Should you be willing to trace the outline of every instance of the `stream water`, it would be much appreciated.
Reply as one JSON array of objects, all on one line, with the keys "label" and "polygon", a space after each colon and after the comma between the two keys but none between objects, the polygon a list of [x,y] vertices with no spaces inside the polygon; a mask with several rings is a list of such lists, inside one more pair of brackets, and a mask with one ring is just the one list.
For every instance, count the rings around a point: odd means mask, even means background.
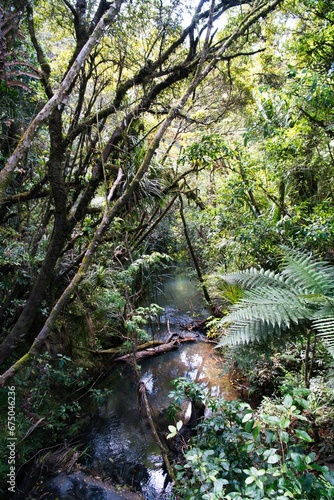
[{"label": "stream water", "polygon": [[[126,365],[120,365],[113,368],[102,384],[108,395],[100,405],[92,423],[89,436],[89,460],[87,465],[103,477],[110,477],[117,481],[126,483],[138,489],[146,500],[158,499],[162,500],[171,499],[173,495],[166,480],[166,473],[160,451],[153,437],[149,424],[138,399],[138,392],[132,367]],[[211,344],[207,343],[199,331],[192,331],[197,342],[184,343],[176,350],[142,361],[140,371],[141,381],[145,383],[152,411],[159,430],[163,433],[168,433],[166,418],[166,410],[171,401],[167,396],[173,388],[171,381],[178,377],[185,377],[203,383],[211,393],[230,399],[236,398],[237,394],[224,373],[221,359]],[[205,317],[206,313],[200,299],[200,294],[192,281],[186,278],[176,278],[165,284],[164,293],[157,297],[157,302],[165,307],[165,313],[160,317],[161,322],[159,331],[155,333],[155,337],[163,338],[171,332],[182,334],[186,333],[182,327],[187,324],[195,317]]]}]

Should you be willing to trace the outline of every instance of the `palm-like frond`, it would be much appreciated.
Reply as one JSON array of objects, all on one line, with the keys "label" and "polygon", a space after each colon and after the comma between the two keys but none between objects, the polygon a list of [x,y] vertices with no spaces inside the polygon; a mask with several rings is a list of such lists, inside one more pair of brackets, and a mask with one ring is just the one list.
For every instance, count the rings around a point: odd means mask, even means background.
[{"label": "palm-like frond", "polygon": [[323,302],[322,306],[314,315],[312,326],[317,333],[322,342],[327,348],[331,355],[334,357],[334,297],[325,297],[325,301]]},{"label": "palm-like frond", "polygon": [[300,252],[287,251],[284,260],[283,270],[281,274],[284,278],[287,284],[301,289],[304,294],[316,294],[324,296],[329,295],[333,295],[334,289],[334,274],[333,267],[329,266],[327,262],[320,261],[315,259],[311,256]]},{"label": "palm-like frond", "polygon": [[221,273],[216,273],[211,275],[210,275],[207,282],[208,282],[212,291],[212,295],[218,298],[218,300],[223,301],[227,304],[231,305],[239,301],[244,294],[242,287],[237,283],[230,283],[224,280],[224,275]]},{"label": "palm-like frond", "polygon": [[254,287],[265,286],[279,286],[284,285],[284,280],[280,273],[276,273],[270,270],[258,269],[252,267],[244,271],[229,274],[221,276],[223,280],[229,283],[236,283],[247,289],[250,289]]},{"label": "palm-like frond", "polygon": [[243,272],[231,274],[223,278],[227,281],[240,283],[246,289],[244,297],[237,303],[232,306],[229,314],[222,319],[219,324],[226,329],[227,335],[222,338],[219,345],[233,345],[258,341],[263,341],[295,325],[308,323],[316,331],[323,343],[334,357],[334,268],[329,265],[301,252],[287,251],[285,257],[281,272],[277,273],[271,271],[259,270],[253,268]]},{"label": "palm-like frond", "polygon": [[330,316],[332,317],[318,319],[313,322],[313,327],[316,331],[321,340],[328,350],[334,358],[334,316]]},{"label": "palm-like frond", "polygon": [[234,346],[240,344],[246,344],[258,342],[262,342],[271,337],[272,337],[276,332],[278,336],[282,330],[276,329],[271,325],[266,324],[260,320],[255,320],[251,322],[244,320],[240,320],[234,323],[229,326],[228,330],[228,334],[226,337],[222,337],[219,343],[218,342],[218,347],[225,346]]},{"label": "palm-like frond", "polygon": [[282,286],[280,287],[260,287],[246,292],[244,298],[238,303],[231,308],[231,312],[220,321],[221,325],[229,325],[227,328],[228,335],[222,339],[222,345],[244,343],[252,342],[257,340],[262,341],[276,333],[290,328],[294,324],[298,324],[309,319],[313,312],[313,310],[299,294],[297,290]]}]

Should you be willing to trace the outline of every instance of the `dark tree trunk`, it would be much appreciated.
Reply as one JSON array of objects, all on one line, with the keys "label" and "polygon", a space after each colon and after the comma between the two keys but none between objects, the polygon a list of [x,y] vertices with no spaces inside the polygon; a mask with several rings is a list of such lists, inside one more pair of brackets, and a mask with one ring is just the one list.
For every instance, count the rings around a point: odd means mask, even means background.
[{"label": "dark tree trunk", "polygon": [[11,331],[7,336],[0,346],[0,364],[4,362],[10,355],[17,345],[19,341],[23,339],[36,319],[36,316],[43,300],[46,298],[48,289],[53,279],[55,266],[68,236],[68,232],[66,216],[66,208],[67,196],[64,182],[63,169],[65,150],[62,135],[62,127],[61,112],[57,109],[51,114],[49,126],[51,142],[50,149],[50,157],[48,167],[49,178],[54,204],[54,219],[53,234],[39,273],[23,310]]},{"label": "dark tree trunk", "polygon": [[181,194],[179,197],[180,203],[180,214],[183,226],[185,238],[189,249],[196,272],[202,288],[205,299],[211,310],[215,310],[213,305],[206,286],[204,280],[200,266],[191,241],[186,222],[184,215],[183,206],[183,202]]}]

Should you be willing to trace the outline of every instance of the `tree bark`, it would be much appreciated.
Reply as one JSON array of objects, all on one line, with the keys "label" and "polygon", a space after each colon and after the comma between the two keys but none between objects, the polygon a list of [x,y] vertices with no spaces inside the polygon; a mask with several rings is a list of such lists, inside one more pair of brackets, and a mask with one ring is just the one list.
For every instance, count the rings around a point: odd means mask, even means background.
[{"label": "tree bark", "polygon": [[[175,118],[179,116],[180,111],[198,86],[216,66],[218,62],[227,49],[231,47],[236,40],[245,34],[252,25],[260,18],[264,17],[278,5],[281,0],[273,0],[256,6],[243,20],[235,32],[222,43],[215,53],[207,53],[210,28],[208,31],[204,48],[198,60],[196,73],[185,92],[176,104],[171,109],[155,135],[137,172],[127,189],[117,200],[112,207],[107,207],[100,225],[86,252],[78,271],[53,308],[45,324],[35,340],[28,353],[15,363],[0,379],[2,385],[33,357],[41,348],[45,340],[53,328],[59,315],[87,271],[97,248],[111,222],[137,189],[141,180],[148,169],[154,154],[167,130]],[[7,165],[0,174],[0,198],[4,193],[13,173],[23,155],[29,148],[32,138],[39,127],[50,115],[58,105],[62,106],[68,91],[77,75],[79,70],[95,44],[102,35],[104,29],[117,15],[123,2],[119,0],[109,10],[105,17],[99,22],[91,37],[81,51],[71,69],[67,74],[58,91],[37,116],[22,138],[18,147],[8,161]],[[157,96],[160,88],[158,84],[154,91]],[[119,176],[112,189],[112,193],[118,184]],[[173,82],[178,81],[174,74],[171,78]],[[189,75],[189,68],[182,69]],[[165,89],[166,82],[162,82]],[[207,57],[210,61],[205,63]]]},{"label": "tree bark", "polygon": [[54,218],[53,234],[39,273],[21,314],[10,332],[6,337],[0,346],[0,364],[2,364],[11,354],[19,342],[23,340],[36,318],[36,314],[41,303],[46,297],[46,292],[51,282],[57,261],[68,236],[68,232],[66,216],[67,195],[64,182],[63,169],[65,150],[62,135],[61,110],[55,109],[51,114],[49,126],[51,143],[48,170],[53,200],[55,209]]},{"label": "tree bark", "polygon": [[[54,327],[55,323],[59,316],[62,310],[68,302],[75,291],[77,287],[84,277],[90,265],[94,255],[102,239],[105,232],[109,226],[114,215],[113,210],[107,206],[102,220],[86,252],[79,269],[70,283],[56,303],[53,308],[42,329],[35,339],[29,351],[6,371],[0,378],[0,387],[3,387],[7,380],[13,376],[18,371],[35,355],[39,352],[44,342]],[[117,186],[121,181],[123,174],[121,170],[119,170],[118,176],[109,193],[109,197],[111,197]]]},{"label": "tree bark", "polygon": [[0,201],[4,198],[6,190],[10,182],[15,171],[24,155],[29,149],[32,141],[37,131],[44,122],[48,119],[55,108],[63,106],[68,96],[68,92],[87,58],[99,40],[103,35],[107,26],[109,26],[116,18],[119,13],[124,0],[116,0],[110,8],[103,18],[100,20],[92,34],[76,58],[72,66],[61,83],[59,88],[38,114],[24,133],[21,138],[19,143],[14,152],[10,157],[0,174]]},{"label": "tree bark", "polygon": [[200,266],[192,244],[191,240],[184,215],[183,206],[183,202],[182,197],[183,196],[179,195],[180,205],[180,214],[183,226],[184,233],[185,237],[192,260],[197,274],[197,276],[202,288],[203,294],[207,303],[211,310],[213,309],[213,305],[206,286],[204,280]]}]

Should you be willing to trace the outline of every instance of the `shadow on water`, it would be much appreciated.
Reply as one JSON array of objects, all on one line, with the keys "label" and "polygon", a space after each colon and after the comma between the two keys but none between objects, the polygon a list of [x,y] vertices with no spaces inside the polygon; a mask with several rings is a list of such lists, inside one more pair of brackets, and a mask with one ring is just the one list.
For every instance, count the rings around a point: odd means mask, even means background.
[{"label": "shadow on water", "polygon": [[[91,426],[89,441],[89,467],[97,471],[99,475],[110,478],[129,485],[140,491],[146,500],[159,499],[164,500],[174,498],[167,484],[167,477],[160,451],[153,436],[139,399],[133,369],[127,365],[114,367],[104,382],[102,388],[107,389],[109,395],[99,407]],[[211,394],[234,400],[238,395],[223,372],[222,360],[212,347],[197,330],[192,332],[198,341],[183,344],[176,350],[142,361],[140,370],[141,380],[145,384],[155,421],[161,433],[166,435],[168,431],[168,423],[165,417],[167,408],[171,401],[167,396],[173,388],[170,381],[179,377],[185,377],[203,384]],[[162,339],[171,333],[184,333],[183,327],[195,318],[208,316],[201,301],[201,295],[192,281],[186,278],[180,278],[166,282],[163,294],[155,298],[158,304],[165,307],[165,313],[161,315],[159,331],[154,334]]]},{"label": "shadow on water", "polygon": [[187,313],[193,317],[198,315],[205,316],[208,314],[206,310],[203,302],[201,290],[197,286],[197,282],[186,276],[181,275],[174,278],[167,279],[163,285],[163,289],[158,292],[156,296],[157,303],[163,307],[169,306],[177,309],[182,314]]}]

